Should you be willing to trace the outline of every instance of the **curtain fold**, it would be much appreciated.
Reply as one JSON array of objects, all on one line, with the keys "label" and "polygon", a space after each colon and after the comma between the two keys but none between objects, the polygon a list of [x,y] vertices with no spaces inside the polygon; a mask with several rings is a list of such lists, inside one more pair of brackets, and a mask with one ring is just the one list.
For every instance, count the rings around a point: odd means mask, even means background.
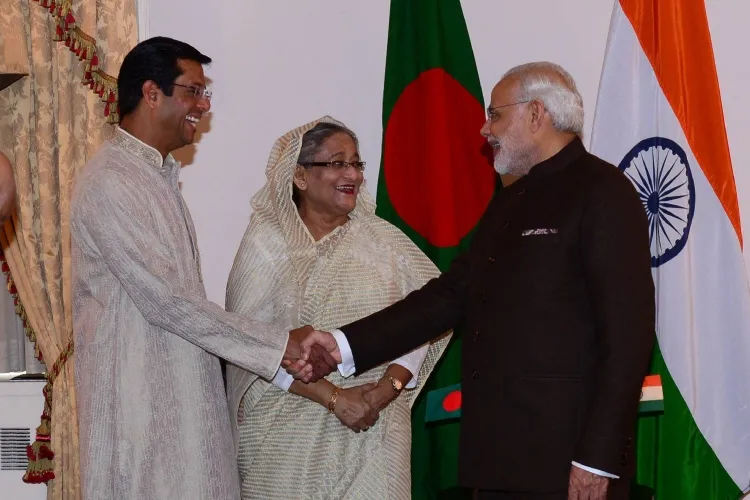
[{"label": "curtain fold", "polygon": [[[24,335],[24,331],[22,323],[15,310],[12,296],[5,290],[0,290],[0,373],[15,372],[26,371],[26,353],[28,341]],[[33,345],[31,349],[33,354]]]},{"label": "curtain fold", "polygon": [[71,192],[76,175],[113,129],[106,121],[116,118],[116,97],[112,92],[112,74],[116,75],[123,57],[137,43],[136,0],[86,0],[53,2],[46,0],[14,0],[0,5],[0,33],[18,33],[18,26],[24,26],[20,35],[5,37],[0,42],[0,53],[20,54],[15,64],[29,75],[0,92],[0,148],[13,162],[17,191],[17,212],[0,233],[0,241],[9,272],[9,288],[19,296],[18,311],[47,368],[48,380],[45,409],[32,451],[32,459],[24,481],[48,483],[48,499],[80,499],[80,481],[71,313],[69,211]]}]

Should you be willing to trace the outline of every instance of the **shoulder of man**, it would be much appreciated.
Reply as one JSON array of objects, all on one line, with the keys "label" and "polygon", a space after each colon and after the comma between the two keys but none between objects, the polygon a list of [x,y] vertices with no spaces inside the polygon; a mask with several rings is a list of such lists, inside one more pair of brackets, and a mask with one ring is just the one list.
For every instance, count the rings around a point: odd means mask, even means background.
[{"label": "shoulder of man", "polygon": [[149,184],[148,179],[138,179],[138,174],[126,164],[121,157],[109,148],[102,147],[85,165],[76,180],[71,200],[72,217],[81,209],[86,209],[89,213],[91,208],[107,203],[123,203],[130,204],[137,200],[144,200],[144,190],[147,190]]},{"label": "shoulder of man", "polygon": [[576,163],[576,171],[586,180],[585,184],[592,186],[598,192],[604,192],[612,190],[616,192],[636,193],[632,183],[624,173],[616,166],[590,153],[586,152]]}]

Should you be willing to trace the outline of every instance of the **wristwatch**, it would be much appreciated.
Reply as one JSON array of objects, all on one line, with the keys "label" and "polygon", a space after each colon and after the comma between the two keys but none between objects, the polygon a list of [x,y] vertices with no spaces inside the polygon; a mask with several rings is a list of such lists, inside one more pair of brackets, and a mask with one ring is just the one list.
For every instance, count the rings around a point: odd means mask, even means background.
[{"label": "wristwatch", "polygon": [[403,383],[399,380],[394,377],[390,376],[385,377],[389,380],[394,390],[398,393],[402,392],[403,387]]}]

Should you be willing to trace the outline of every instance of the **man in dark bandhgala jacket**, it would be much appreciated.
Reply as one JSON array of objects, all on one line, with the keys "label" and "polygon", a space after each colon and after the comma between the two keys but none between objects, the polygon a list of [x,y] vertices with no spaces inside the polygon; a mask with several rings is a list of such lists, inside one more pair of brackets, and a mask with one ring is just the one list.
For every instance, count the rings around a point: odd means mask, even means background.
[{"label": "man in dark bandhgala jacket", "polygon": [[456,259],[449,270],[391,307],[330,333],[314,332],[303,343],[303,347],[316,343],[329,349],[343,374],[362,373],[458,326],[464,333],[462,375],[463,398],[459,476],[462,484],[475,489],[479,499],[626,499],[633,472],[633,433],[640,391],[654,343],[655,301],[651,271],[648,225],[642,202],[628,179],[616,167],[586,152],[580,138],[583,122],[583,104],[572,77],[560,67],[550,63],[531,63],[511,69],[493,89],[487,119],[481,131],[494,149],[496,171],[521,177],[494,198],[478,227],[470,250]]}]

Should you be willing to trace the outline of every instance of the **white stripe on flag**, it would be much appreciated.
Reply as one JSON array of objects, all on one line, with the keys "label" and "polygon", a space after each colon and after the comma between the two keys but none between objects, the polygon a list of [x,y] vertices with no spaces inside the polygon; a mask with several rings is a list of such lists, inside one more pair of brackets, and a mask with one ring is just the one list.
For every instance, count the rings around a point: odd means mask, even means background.
[{"label": "white stripe on flag", "polygon": [[[671,139],[684,152],[694,184],[694,213],[684,246],[680,251],[674,243],[675,237],[686,232],[688,210],[666,209],[664,200],[670,195],[688,192],[687,173],[676,180],[686,186],[669,194],[655,182],[653,189],[642,189],[650,205],[677,228],[672,228],[663,220],[660,246],[652,239],[652,255],[664,255],[671,250],[675,256],[653,270],[657,292],[657,330],[659,346],[668,367],[700,430],[731,477],[743,490],[750,482],[750,297],[740,245],[733,227],[701,167],[696,161],[678,120],[663,93],[649,61],[641,47],[632,26],[618,4],[613,16],[592,134],[592,153],[618,166],[632,148],[645,139],[657,137]],[[674,162],[681,163],[679,157],[666,147],[645,147],[632,161],[626,173],[637,180],[639,174],[668,167]],[[691,197],[685,196],[669,202],[678,205]],[[665,210],[683,217],[684,223],[671,217]]]}]

